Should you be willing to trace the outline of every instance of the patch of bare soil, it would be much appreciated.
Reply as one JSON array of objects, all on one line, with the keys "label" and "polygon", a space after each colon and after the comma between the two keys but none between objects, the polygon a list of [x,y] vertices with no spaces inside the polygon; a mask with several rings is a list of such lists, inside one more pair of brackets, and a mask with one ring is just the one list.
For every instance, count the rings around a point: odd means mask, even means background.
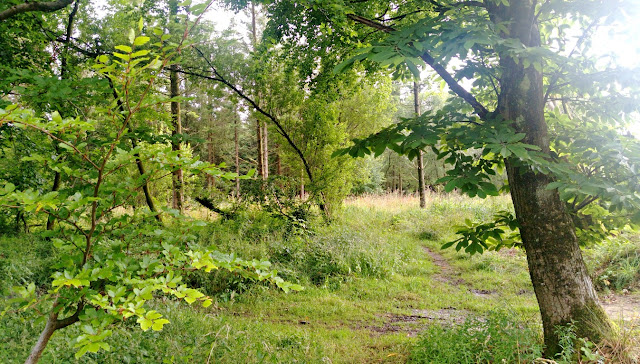
[{"label": "patch of bare soil", "polygon": [[[463,279],[459,277],[459,273],[452,267],[444,257],[423,245],[423,249],[427,255],[431,258],[432,262],[440,269],[440,272],[434,275],[434,279],[442,283],[456,286],[468,284]],[[498,292],[495,290],[473,289],[469,288],[470,292],[479,297],[487,297]]]},{"label": "patch of bare soil", "polygon": [[384,314],[385,322],[382,326],[368,326],[366,328],[374,332],[382,334],[395,333],[401,332],[407,334],[407,336],[414,337],[425,329],[427,326],[435,324],[449,326],[462,323],[470,313],[465,310],[458,310],[452,307],[448,307],[440,310],[412,310],[411,314],[406,315],[400,314]]},{"label": "patch of bare soil", "polygon": [[639,327],[640,325],[640,293],[631,294],[631,293],[621,294],[611,294],[601,297],[601,302],[605,311],[612,320],[621,322],[622,324]]}]

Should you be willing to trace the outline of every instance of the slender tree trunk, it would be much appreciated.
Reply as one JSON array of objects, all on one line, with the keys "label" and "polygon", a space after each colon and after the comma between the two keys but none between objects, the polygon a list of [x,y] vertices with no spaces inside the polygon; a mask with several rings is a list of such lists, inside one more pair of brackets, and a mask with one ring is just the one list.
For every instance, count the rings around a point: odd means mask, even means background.
[{"label": "slender tree trunk", "polygon": [[282,175],[282,164],[281,157],[280,153],[281,153],[279,144],[276,144],[275,148],[276,150],[276,175]]},{"label": "slender tree trunk", "polygon": [[47,321],[44,329],[41,333],[28,358],[26,359],[25,364],[34,364],[38,362],[47,345],[49,341],[56,329],[55,324],[57,320],[57,314],[52,313],[49,317]]},{"label": "slender tree trunk", "polygon": [[263,164],[263,160],[262,153],[263,149],[262,144],[263,139],[262,136],[262,129],[260,121],[256,118],[256,130],[257,136],[256,134],[257,148],[257,156],[256,160],[258,172],[259,177],[263,179],[264,179]]},{"label": "slender tree trunk", "polygon": [[[58,319],[58,312],[52,312],[49,316],[45,325],[45,327],[41,333],[36,343],[33,347],[28,358],[26,359],[25,364],[36,364],[39,360],[53,334],[57,330],[62,329],[79,321],[79,316],[83,309],[84,305],[80,303],[76,311],[73,315],[63,319]],[[58,301],[56,300],[53,305],[54,309],[57,305]]]},{"label": "slender tree trunk", "polygon": [[[571,219],[556,190],[547,190],[547,185],[553,180],[550,176],[534,173],[516,160],[508,160],[507,165],[509,184],[522,239],[526,252],[530,274],[540,309],[543,324],[546,349],[545,353],[549,358],[561,350],[555,327],[574,322],[577,337],[587,337],[595,342],[612,335],[612,330],[609,320],[601,307],[586,268]],[[505,120],[510,120],[517,131],[527,133],[523,143],[539,146],[544,152],[549,152],[549,141],[544,113],[542,73],[531,66],[525,69],[522,62],[518,62],[508,54],[500,54],[500,65],[502,70],[500,95],[498,102],[498,111]],[[493,23],[509,24],[509,34],[502,37],[517,38],[527,47],[540,47],[540,36],[534,13],[535,0],[511,0],[508,7],[486,2]]]},{"label": "slender tree trunk", "polygon": [[[60,172],[56,171],[54,175],[54,179],[53,184],[51,191],[54,192],[59,190],[61,183],[61,176]],[[47,220],[46,229],[47,230],[51,230],[54,228],[55,224],[55,218],[50,215],[49,215]],[[56,145],[56,150],[58,149]]]},{"label": "slender tree trunk", "polygon": [[[213,135],[212,131],[208,131],[207,136],[207,161],[212,164],[215,162],[213,144]],[[215,185],[215,180],[213,176],[209,174],[207,174],[206,182],[207,188],[210,192],[212,190]]]},{"label": "slender tree trunk", "polygon": [[[184,207],[184,198],[183,193],[184,189],[183,172],[181,168],[180,168],[172,172],[173,208],[182,212]],[[171,101],[172,131],[172,135],[174,138],[172,141],[172,151],[181,152],[181,143],[175,139],[179,134],[182,134],[182,130],[180,110],[180,103],[177,101]],[[170,69],[170,97],[178,97],[180,93],[179,86],[178,65],[172,65]]]},{"label": "slender tree trunk", "polygon": [[[234,133],[235,155],[235,170],[237,175],[239,176],[240,172],[239,159],[239,149],[238,126],[239,120],[236,116],[236,118],[234,122]],[[235,177],[236,193],[236,199],[240,200],[240,181],[239,177]]]},{"label": "slender tree trunk", "polygon": [[[170,103],[172,126],[172,151],[178,152],[178,156],[180,156],[181,147],[181,143],[176,139],[177,135],[182,134],[180,103],[177,100]],[[180,168],[172,172],[172,207],[182,212],[183,211],[184,199],[183,193],[184,189],[183,182],[183,170]],[[178,72],[179,68],[177,64],[170,65],[170,97],[172,98],[180,96],[180,82]],[[177,18],[178,4],[177,0],[171,0],[169,3],[169,10],[170,20],[178,24],[180,20]]]},{"label": "slender tree trunk", "polygon": [[304,172],[305,171],[301,170],[301,178],[300,193],[300,197],[303,201],[305,197],[305,193],[304,176]]},{"label": "slender tree trunk", "polygon": [[[418,154],[418,189],[420,201],[420,208],[426,208],[426,197],[424,173],[424,160],[423,151],[419,149]],[[414,99],[414,105],[415,117],[420,116],[421,112],[420,107],[419,95],[419,91],[420,87],[418,83],[414,81],[413,87]]]},{"label": "slender tree trunk", "polygon": [[268,136],[268,131],[266,121],[262,123],[262,156],[263,160],[262,165],[263,175],[263,179],[268,179],[269,175],[269,159]]}]

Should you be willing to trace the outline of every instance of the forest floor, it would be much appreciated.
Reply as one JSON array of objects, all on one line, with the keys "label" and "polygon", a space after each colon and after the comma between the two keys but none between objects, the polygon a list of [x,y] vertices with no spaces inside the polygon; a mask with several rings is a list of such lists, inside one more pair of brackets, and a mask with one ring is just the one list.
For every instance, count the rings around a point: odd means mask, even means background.
[{"label": "forest floor", "polygon": [[[483,320],[497,312],[533,329],[535,338],[515,338],[541,342],[539,315],[523,252],[517,249],[508,249],[471,256],[453,249],[440,250],[441,245],[455,237],[454,225],[463,223],[466,218],[485,219],[497,211],[510,208],[508,199],[500,198],[482,200],[432,195],[427,209],[419,210],[417,199],[410,197],[369,197],[350,200],[331,226],[319,229],[308,237],[283,237],[267,230],[271,220],[253,217],[243,224],[217,226],[207,238],[223,251],[233,250],[246,257],[268,257],[286,279],[302,283],[306,290],[287,294],[276,289],[239,280],[222,288],[214,305],[208,308],[194,307],[160,298],[153,304],[172,321],[162,332],[141,332],[132,321],[116,327],[110,343],[112,351],[86,355],[77,361],[73,356],[73,337],[79,333],[79,328],[70,327],[54,337],[42,361],[48,363],[320,363],[403,363],[408,361],[425,331],[433,327],[455,327],[471,320]],[[0,362],[21,362],[42,326],[19,315],[0,318]],[[629,332],[640,330],[640,294],[632,292],[602,294],[602,300],[609,315]],[[222,279],[234,279],[221,275],[205,284],[219,285]],[[454,350],[460,343],[450,342]]]}]

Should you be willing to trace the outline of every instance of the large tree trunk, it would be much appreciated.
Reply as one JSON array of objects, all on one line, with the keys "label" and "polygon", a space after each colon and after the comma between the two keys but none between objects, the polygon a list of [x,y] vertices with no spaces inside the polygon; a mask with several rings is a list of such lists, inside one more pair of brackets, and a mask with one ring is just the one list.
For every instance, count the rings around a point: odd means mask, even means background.
[{"label": "large tree trunk", "polygon": [[[420,208],[426,208],[426,196],[424,174],[424,162],[423,151],[419,149],[418,156],[418,184],[420,203]],[[421,112],[420,108],[419,95],[419,84],[415,80],[413,85],[414,99],[414,105],[415,117],[420,116]]]},{"label": "large tree trunk", "polygon": [[[534,173],[518,161],[512,160],[506,162],[511,194],[527,258],[531,278],[539,305],[544,329],[545,345],[545,354],[550,357],[561,350],[555,327],[574,323],[577,336],[597,341],[611,335],[612,331],[608,318],[599,304],[597,296],[587,271],[575,233],[574,225],[556,190],[549,190],[545,187],[552,181],[550,176]],[[500,63],[502,71],[500,96],[498,102],[498,113],[520,132],[527,133],[523,143],[539,146],[544,152],[549,152],[549,142],[544,114],[543,87],[542,73],[531,66],[525,69],[522,62],[517,62],[509,54],[500,54]],[[510,6],[496,5],[491,1],[486,2],[492,21],[498,23],[509,24],[509,35],[503,34],[505,38],[517,38],[527,47],[540,46],[540,34],[534,17],[535,0],[510,0]]]}]

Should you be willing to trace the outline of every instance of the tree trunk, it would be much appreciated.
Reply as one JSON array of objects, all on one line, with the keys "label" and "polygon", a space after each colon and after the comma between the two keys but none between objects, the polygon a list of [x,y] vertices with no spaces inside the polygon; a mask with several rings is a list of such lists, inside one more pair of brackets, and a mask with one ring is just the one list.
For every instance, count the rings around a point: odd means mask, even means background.
[{"label": "tree trunk", "polygon": [[276,175],[282,175],[282,162],[280,153],[281,153],[279,144],[276,144],[275,148],[276,150]]},{"label": "tree trunk", "polygon": [[[420,202],[420,208],[426,208],[426,196],[424,174],[424,162],[423,151],[419,149],[418,156],[418,186]],[[415,80],[413,86],[414,98],[414,109],[416,118],[421,114],[419,99],[419,85]]]},{"label": "tree trunk", "polygon": [[[556,190],[549,190],[545,187],[553,180],[550,176],[532,173],[531,169],[514,160],[508,160],[507,167],[509,184],[522,239],[526,252],[530,274],[540,309],[544,330],[546,356],[551,357],[561,350],[555,327],[574,323],[577,336],[597,341],[610,336],[613,332],[608,318],[599,304],[597,296],[587,271],[575,233],[574,225]],[[520,132],[527,133],[523,143],[539,146],[544,152],[549,152],[549,142],[546,122],[544,117],[543,84],[542,74],[532,66],[525,69],[522,62],[518,62],[508,54],[500,54],[500,66],[503,71],[498,106],[498,113]],[[534,14],[535,2],[531,0],[510,0],[510,6],[496,5],[492,2],[486,2],[493,23],[509,24],[509,35],[501,34],[506,38],[517,38],[527,47],[540,47],[540,36]]]},{"label": "tree trunk", "polygon": [[257,148],[257,156],[256,161],[258,172],[258,176],[263,179],[264,179],[262,150],[263,152],[262,143],[263,139],[262,138],[262,129],[260,121],[256,118],[256,130],[257,136],[256,134]]},{"label": "tree trunk", "polygon": [[[234,122],[234,127],[235,161],[235,167],[236,175],[240,176],[239,175],[240,173],[239,158],[239,146],[238,129],[238,125],[239,121],[237,117],[236,118]],[[239,177],[235,177],[236,193],[236,199],[240,200],[240,181]]]},{"label": "tree trunk", "polygon": [[71,316],[62,319],[58,319],[58,312],[54,312],[58,302],[56,299],[53,304],[53,311],[49,316],[45,325],[45,327],[41,333],[28,358],[26,359],[25,364],[34,364],[38,362],[48,343],[53,334],[57,330],[62,329],[79,321],[79,316],[84,307],[84,303],[79,304],[75,313]]},{"label": "tree trunk", "polygon": [[[55,192],[59,190],[61,182],[61,176],[60,172],[56,171],[54,176],[54,180],[51,192]],[[53,216],[49,215],[47,220],[46,229],[47,230],[52,230],[54,227],[55,223],[55,219]],[[57,144],[55,148],[56,150],[58,149]]]},{"label": "tree trunk", "polygon": [[304,176],[304,172],[305,171],[301,170],[301,179],[300,192],[300,196],[301,200],[304,200],[305,194]]},{"label": "tree trunk", "polygon": [[263,178],[264,180],[268,179],[269,175],[269,159],[268,136],[268,131],[266,121],[262,123],[262,153],[263,163],[262,161]]},{"label": "tree trunk", "polygon": [[[207,160],[209,163],[214,164],[214,160],[213,137],[213,133],[210,131],[208,131],[207,136]],[[215,185],[215,180],[213,176],[209,174],[207,174],[206,179],[206,186],[209,191],[211,191]]]},{"label": "tree trunk", "polygon": [[[181,168],[179,168],[172,172],[173,208],[182,212],[183,210],[184,199],[183,194],[183,172]],[[172,151],[181,152],[181,143],[175,139],[182,131],[180,109],[180,103],[177,101],[171,101],[172,135]],[[172,65],[170,69],[170,96],[171,98],[179,96],[179,86],[178,65]]]},{"label": "tree trunk", "polygon": [[49,341],[56,329],[57,314],[51,314],[47,321],[44,329],[41,333],[28,358],[26,359],[25,364],[34,364],[38,362],[47,345]]},{"label": "tree trunk", "polygon": [[[172,151],[177,151],[180,157],[181,143],[176,138],[182,131],[180,104],[177,100],[170,103],[172,126]],[[183,170],[180,168],[172,172],[172,207],[182,212],[184,203],[183,190]],[[178,72],[179,68],[177,64],[170,65],[170,98],[178,97],[180,93],[179,77]],[[169,3],[169,14],[172,21],[179,25],[179,19],[177,18],[178,6],[177,0],[171,0]]]}]

